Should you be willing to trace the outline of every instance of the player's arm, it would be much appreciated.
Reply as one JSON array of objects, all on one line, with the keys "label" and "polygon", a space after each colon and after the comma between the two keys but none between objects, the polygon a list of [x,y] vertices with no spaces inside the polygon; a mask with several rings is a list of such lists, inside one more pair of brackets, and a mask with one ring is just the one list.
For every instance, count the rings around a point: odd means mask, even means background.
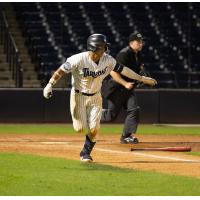
[{"label": "player's arm", "polygon": [[58,68],[54,73],[50,79],[49,82],[46,86],[43,91],[43,96],[48,99],[49,98],[52,96],[52,88],[57,82],[65,73],[61,68]]},{"label": "player's arm", "polygon": [[66,62],[61,65],[54,73],[49,81],[49,82],[45,88],[44,88],[43,92],[43,96],[48,99],[49,98],[52,96],[52,88],[57,82],[65,73],[69,73],[73,71],[73,70],[77,65],[78,61],[79,63],[79,57],[78,59],[76,55],[69,57],[66,61]]},{"label": "player's arm", "polygon": [[151,85],[152,86],[157,84],[157,81],[155,79],[148,77],[144,76],[140,76],[140,75],[134,72],[134,71],[123,65],[116,65],[113,71],[117,72],[131,79],[132,79],[136,80],[145,84]]},{"label": "player's arm", "polygon": [[114,71],[111,71],[110,74],[114,80],[118,83],[122,85],[127,89],[129,90],[133,88],[134,84],[135,83],[128,82],[122,78],[120,74]]}]

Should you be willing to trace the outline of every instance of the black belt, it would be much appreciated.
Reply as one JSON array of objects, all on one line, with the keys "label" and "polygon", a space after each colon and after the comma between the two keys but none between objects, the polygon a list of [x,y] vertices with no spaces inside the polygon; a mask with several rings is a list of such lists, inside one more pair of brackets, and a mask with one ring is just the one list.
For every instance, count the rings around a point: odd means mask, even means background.
[{"label": "black belt", "polygon": [[76,93],[79,93],[86,96],[95,96],[93,95],[97,94],[97,92],[95,93],[89,93],[91,94],[82,92],[78,91],[80,90],[75,90]]}]

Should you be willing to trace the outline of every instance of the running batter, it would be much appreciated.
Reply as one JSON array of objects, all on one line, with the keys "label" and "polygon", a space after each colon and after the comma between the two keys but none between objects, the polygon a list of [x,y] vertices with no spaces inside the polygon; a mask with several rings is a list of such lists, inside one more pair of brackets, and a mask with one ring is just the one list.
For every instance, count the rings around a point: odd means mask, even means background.
[{"label": "running batter", "polygon": [[76,54],[70,57],[58,68],[49,81],[43,92],[44,97],[48,99],[52,96],[52,88],[61,77],[66,73],[72,73],[72,85],[70,101],[70,109],[72,117],[74,130],[78,132],[82,132],[86,134],[85,142],[83,148],[80,153],[80,157],[81,161],[86,162],[92,162],[93,160],[90,154],[96,142],[96,138],[98,131],[100,127],[100,122],[102,110],[102,99],[100,89],[101,91],[102,82],[105,77],[114,71],[130,78],[141,82],[146,84],[153,85],[157,83],[154,79],[136,74],[135,72],[124,66],[118,65],[113,57],[107,54],[106,54],[109,44],[107,41],[106,36],[101,34],[94,34],[88,37],[87,44],[87,51],[82,53]]}]

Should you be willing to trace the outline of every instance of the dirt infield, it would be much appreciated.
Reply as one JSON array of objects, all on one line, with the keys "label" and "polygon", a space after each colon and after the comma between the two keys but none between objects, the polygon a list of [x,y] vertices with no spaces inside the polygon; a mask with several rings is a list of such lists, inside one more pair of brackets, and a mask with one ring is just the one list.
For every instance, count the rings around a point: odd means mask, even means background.
[{"label": "dirt infield", "polygon": [[[95,163],[97,163],[127,168],[145,170],[149,170],[171,174],[189,176],[200,178],[200,157],[188,155],[182,152],[139,151],[130,151],[130,147],[154,147],[191,146],[193,151],[200,151],[200,136],[185,136],[187,135],[179,136],[154,136],[156,135],[140,136],[139,138],[141,142],[140,144],[134,145],[119,144],[119,136],[114,135],[112,136],[100,136],[92,155],[94,159]],[[13,135],[0,135],[0,152],[15,152],[28,153],[47,156],[64,158],[68,159],[79,160],[79,153],[82,147],[84,139],[82,135],[67,136],[45,135]]]}]

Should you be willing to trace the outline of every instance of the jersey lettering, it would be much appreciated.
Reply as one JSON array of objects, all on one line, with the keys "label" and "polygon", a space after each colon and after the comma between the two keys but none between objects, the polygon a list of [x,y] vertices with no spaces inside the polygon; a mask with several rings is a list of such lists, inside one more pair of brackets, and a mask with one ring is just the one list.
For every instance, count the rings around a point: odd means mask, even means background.
[{"label": "jersey lettering", "polygon": [[84,76],[83,74],[84,77],[91,76],[94,78],[95,78],[104,74],[105,74],[107,67],[106,68],[100,71],[95,72],[93,71],[89,71],[89,68],[83,68],[83,70]]}]

